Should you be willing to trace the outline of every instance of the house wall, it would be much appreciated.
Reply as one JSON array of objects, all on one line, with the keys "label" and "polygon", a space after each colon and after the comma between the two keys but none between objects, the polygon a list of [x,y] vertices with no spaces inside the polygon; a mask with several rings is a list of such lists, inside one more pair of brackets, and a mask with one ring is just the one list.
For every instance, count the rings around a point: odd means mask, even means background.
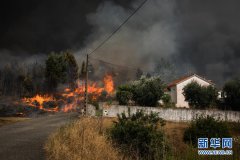
[{"label": "house wall", "polygon": [[177,90],[176,86],[174,86],[169,89],[171,89],[169,93],[171,97],[171,101],[174,103],[177,103],[177,95],[176,88]]},{"label": "house wall", "polygon": [[148,114],[152,112],[157,113],[158,113],[158,116],[168,121],[178,121],[176,122],[185,121],[190,121],[196,117],[196,116],[203,115],[207,115],[212,116],[216,119],[220,118],[220,119],[232,122],[239,122],[240,120],[240,112],[235,111],[231,111],[211,110],[199,110],[193,109],[173,108],[164,108],[150,107],[130,106],[110,105],[105,104],[101,103],[103,104],[99,104],[99,107],[103,109],[103,116],[106,117],[117,117],[117,114],[126,113],[127,116],[129,114],[127,113],[133,114],[141,110]]},{"label": "house wall", "polygon": [[185,86],[193,81],[195,81],[201,85],[203,86],[207,86],[211,84],[195,76],[192,77],[176,85],[176,90],[177,98],[176,96],[177,101],[176,99],[177,103],[176,101],[176,107],[182,107],[189,108],[189,106],[188,102],[185,101],[185,98],[183,94],[183,89]]}]

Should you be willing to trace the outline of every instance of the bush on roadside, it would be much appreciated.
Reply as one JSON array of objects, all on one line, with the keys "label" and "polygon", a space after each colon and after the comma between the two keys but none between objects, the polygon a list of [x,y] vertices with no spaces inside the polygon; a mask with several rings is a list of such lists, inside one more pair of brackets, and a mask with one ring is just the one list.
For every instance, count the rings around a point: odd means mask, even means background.
[{"label": "bush on roadside", "polygon": [[212,138],[216,137],[217,138],[230,137],[229,129],[228,128],[226,122],[222,121],[223,120],[217,119],[217,120],[210,116],[206,116],[200,115],[202,116],[199,116],[191,122],[190,127],[185,130],[184,135],[184,139],[183,137],[184,142],[189,143],[196,147],[197,146],[198,138]]},{"label": "bush on roadside", "polygon": [[136,113],[129,117],[124,114],[118,116],[118,120],[110,130],[110,137],[115,144],[117,148],[119,148],[124,154],[133,159],[146,159],[150,160],[157,159],[162,159],[165,153],[168,148],[164,140],[165,136],[162,130],[158,127],[165,125],[165,121],[160,118],[158,118],[157,114],[152,113],[148,115],[144,114],[142,111]]}]

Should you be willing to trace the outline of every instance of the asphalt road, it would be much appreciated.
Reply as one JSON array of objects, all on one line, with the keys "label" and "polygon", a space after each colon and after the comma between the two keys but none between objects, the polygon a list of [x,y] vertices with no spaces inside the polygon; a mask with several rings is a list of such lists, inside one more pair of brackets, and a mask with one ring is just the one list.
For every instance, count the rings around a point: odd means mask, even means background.
[{"label": "asphalt road", "polygon": [[0,127],[0,160],[42,160],[46,159],[43,147],[45,142],[50,134],[59,127],[71,121],[72,120],[77,118],[78,114],[76,113],[58,113],[53,115],[47,115],[22,122],[17,123]]}]

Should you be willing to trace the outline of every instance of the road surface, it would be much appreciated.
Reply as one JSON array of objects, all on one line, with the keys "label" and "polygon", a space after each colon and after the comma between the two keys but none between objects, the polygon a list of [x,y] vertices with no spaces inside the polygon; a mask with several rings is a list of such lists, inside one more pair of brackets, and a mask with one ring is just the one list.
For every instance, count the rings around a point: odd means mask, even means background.
[{"label": "road surface", "polygon": [[72,120],[77,118],[78,114],[76,113],[58,113],[53,115],[47,115],[22,122],[17,123],[0,127],[0,160],[42,160],[46,159],[43,147],[45,142],[50,134],[59,127],[71,121]]}]

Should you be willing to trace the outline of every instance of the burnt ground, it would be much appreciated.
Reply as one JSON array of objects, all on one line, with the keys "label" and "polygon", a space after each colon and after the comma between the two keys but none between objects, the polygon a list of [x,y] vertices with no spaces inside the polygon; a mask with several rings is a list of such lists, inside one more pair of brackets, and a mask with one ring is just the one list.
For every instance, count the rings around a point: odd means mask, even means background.
[{"label": "burnt ground", "polygon": [[49,135],[55,130],[59,127],[77,118],[79,114],[75,113],[58,113],[53,115],[45,115],[41,117],[31,119],[26,121],[0,127],[0,159],[3,160],[41,160],[46,159],[43,147]]}]

